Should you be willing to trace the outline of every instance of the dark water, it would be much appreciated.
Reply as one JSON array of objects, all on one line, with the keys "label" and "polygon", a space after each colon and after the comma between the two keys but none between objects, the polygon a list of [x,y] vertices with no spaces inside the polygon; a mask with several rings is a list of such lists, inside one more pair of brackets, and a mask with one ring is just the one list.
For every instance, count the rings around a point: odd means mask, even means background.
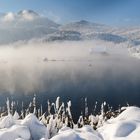
[{"label": "dark water", "polygon": [[[36,75],[39,75],[40,81],[39,79],[40,84],[34,85],[34,90],[29,92],[25,91],[21,88],[17,87],[15,91],[12,95],[7,92],[1,92],[0,99],[1,97],[0,104],[3,106],[7,97],[18,100],[20,104],[23,100],[27,105],[32,99],[33,95],[36,94],[38,104],[42,104],[45,112],[47,105],[47,99],[53,102],[55,101],[57,96],[60,96],[61,101],[67,102],[68,100],[72,100],[72,111],[74,119],[77,119],[83,109],[84,98],[87,97],[88,101],[89,113],[92,113],[94,106],[95,102],[98,101],[100,107],[101,102],[105,101],[115,108],[116,108],[120,105],[122,106],[127,104],[140,106],[140,61],[134,58],[124,57],[118,57],[104,56],[102,57],[98,57],[86,60],[64,61],[55,61],[45,62],[44,64],[47,69],[43,69],[39,74],[37,71]],[[26,75],[25,77],[25,81],[21,81],[26,83]],[[38,70],[40,66],[38,63]]]}]

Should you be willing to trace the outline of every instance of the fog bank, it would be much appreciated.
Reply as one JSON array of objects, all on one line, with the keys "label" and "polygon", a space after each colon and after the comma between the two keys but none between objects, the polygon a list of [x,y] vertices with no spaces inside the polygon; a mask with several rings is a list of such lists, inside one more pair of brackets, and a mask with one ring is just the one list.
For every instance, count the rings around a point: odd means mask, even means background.
[{"label": "fog bank", "polygon": [[140,81],[140,61],[134,58],[130,57],[124,44],[117,45],[109,43],[94,41],[84,41],[82,42],[66,42],[44,43],[32,43],[34,42],[26,43],[18,43],[2,46],[0,48],[0,93],[6,92],[12,94],[29,94],[45,92],[52,94],[63,90],[68,87],[72,89],[76,89],[81,88],[81,91],[86,91],[91,88],[100,89],[101,93],[109,86],[117,90],[124,84],[124,86],[130,85],[136,86]]}]

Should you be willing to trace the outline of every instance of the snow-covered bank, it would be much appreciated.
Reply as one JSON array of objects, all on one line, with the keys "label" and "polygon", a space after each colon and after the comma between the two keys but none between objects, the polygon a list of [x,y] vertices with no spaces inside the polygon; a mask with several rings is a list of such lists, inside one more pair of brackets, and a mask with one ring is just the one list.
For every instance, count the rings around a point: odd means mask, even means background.
[{"label": "snow-covered bank", "polygon": [[85,126],[83,127],[78,129],[62,128],[57,135],[52,138],[51,140],[103,140],[102,136],[90,126]]},{"label": "snow-covered bank", "polygon": [[111,119],[106,122],[102,127],[98,129],[99,133],[103,136],[104,140],[139,140],[140,136],[140,108],[134,107],[129,107],[116,118]]},{"label": "snow-covered bank", "polygon": [[140,136],[140,108],[131,106],[133,107],[126,107],[126,110],[124,111],[119,115],[115,118],[112,118],[108,120],[103,123],[103,126],[101,126],[96,130],[94,130],[91,126],[87,125],[83,126],[82,128],[78,128],[76,124],[73,129],[69,128],[64,125],[63,126],[58,132],[56,135],[51,138],[50,137],[49,131],[48,126],[46,126],[41,122],[40,122],[34,114],[29,114],[22,120],[17,120],[12,116],[9,115],[4,117],[0,119],[0,128],[1,126],[0,133],[0,140],[47,140],[50,138],[50,140],[101,140],[139,140]]},{"label": "snow-covered bank", "polygon": [[[0,140],[13,140],[18,139],[31,140],[31,139],[34,140],[38,140],[42,138],[43,137],[47,139],[48,139],[49,135],[48,132],[47,127],[46,127],[41,123],[39,121],[34,114],[30,114],[28,115],[27,115],[25,119],[21,120],[13,120],[15,119],[11,116],[9,116],[9,115],[1,119],[1,123],[0,126],[3,126],[3,129],[0,129]],[[7,123],[7,125],[4,124]],[[6,122],[5,120],[6,117]]]},{"label": "snow-covered bank", "polygon": [[140,136],[140,108],[136,107],[127,107],[125,111],[121,113],[118,117],[110,119],[103,124],[103,126],[98,128],[97,131],[93,130],[90,126],[84,126],[84,127],[80,129],[76,129],[72,130],[73,129],[67,129],[64,131],[60,131],[56,136],[51,139],[54,140],[91,140],[139,140]]}]

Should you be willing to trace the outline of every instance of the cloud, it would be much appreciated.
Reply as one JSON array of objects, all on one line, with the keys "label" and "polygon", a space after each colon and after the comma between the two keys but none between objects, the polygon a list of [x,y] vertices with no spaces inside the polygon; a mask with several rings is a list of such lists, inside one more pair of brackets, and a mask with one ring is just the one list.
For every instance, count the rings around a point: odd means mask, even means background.
[{"label": "cloud", "polygon": [[33,11],[31,10],[23,10],[17,13],[9,12],[5,14],[1,17],[2,21],[7,22],[17,21],[24,20],[30,21],[35,19],[39,17],[39,15]]},{"label": "cloud", "polygon": [[3,18],[3,21],[7,21],[5,22],[10,21],[14,21],[16,16],[15,15],[14,13],[10,12],[6,14],[5,14]]}]

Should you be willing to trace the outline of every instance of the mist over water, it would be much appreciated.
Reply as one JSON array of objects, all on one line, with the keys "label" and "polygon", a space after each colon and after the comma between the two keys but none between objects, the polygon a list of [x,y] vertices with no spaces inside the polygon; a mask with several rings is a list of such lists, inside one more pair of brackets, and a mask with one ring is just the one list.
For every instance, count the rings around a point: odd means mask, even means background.
[{"label": "mist over water", "polygon": [[0,91],[1,103],[5,102],[4,100],[7,96],[11,96],[20,100],[29,100],[28,97],[32,97],[35,93],[40,101],[45,106],[47,99],[51,99],[54,101],[57,96],[59,96],[65,101],[72,100],[72,106],[75,112],[77,108],[81,108],[81,102],[83,102],[84,97],[88,97],[88,104],[91,108],[90,109],[90,113],[94,105],[95,101],[101,102],[106,101],[112,105],[112,106],[116,107],[120,104],[124,106],[127,102],[134,105],[140,105],[139,99],[140,95],[140,61],[137,59],[129,56],[126,46],[126,44],[122,44],[116,45],[114,44],[96,41],[84,41],[82,42],[66,42],[44,43],[32,43],[34,42],[26,43],[20,43],[12,44],[0,47]]}]

